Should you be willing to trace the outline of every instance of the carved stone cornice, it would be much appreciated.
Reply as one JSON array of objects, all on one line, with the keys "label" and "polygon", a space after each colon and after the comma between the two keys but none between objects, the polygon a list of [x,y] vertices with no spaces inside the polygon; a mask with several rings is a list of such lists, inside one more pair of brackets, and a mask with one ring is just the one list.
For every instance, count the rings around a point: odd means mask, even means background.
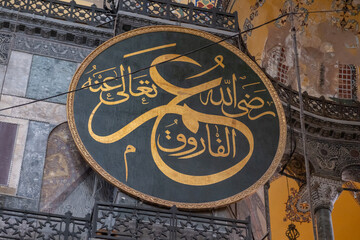
[{"label": "carved stone cornice", "polygon": [[332,211],[334,204],[342,190],[342,182],[337,180],[330,179],[317,176],[312,176],[311,179],[310,183],[311,189],[311,199],[314,212],[321,208],[325,208],[330,210],[331,211]]},{"label": "carved stone cornice", "polygon": [[1,33],[0,31],[0,64],[5,65],[8,63],[10,47],[11,47],[11,42],[12,36],[11,34]]},{"label": "carved stone cornice", "polygon": [[35,38],[28,35],[22,34],[17,33],[13,42],[13,50],[16,50],[30,53],[49,57],[53,57],[70,61],[78,62],[79,63],[83,61],[86,56],[88,56],[93,49],[91,48],[79,47],[49,40],[41,38]]},{"label": "carved stone cornice", "polygon": [[336,177],[340,179],[345,168],[352,166],[360,166],[360,147],[358,143],[348,143],[341,141],[335,141],[321,140],[313,137],[307,136],[307,156],[311,163],[314,168],[315,173],[325,176],[331,176]]},{"label": "carved stone cornice", "polygon": [[[324,139],[320,139],[317,137],[307,135],[306,140],[306,145],[307,157],[310,163],[310,172],[321,176],[346,180],[342,178],[342,176],[345,170],[354,169],[360,169],[360,145],[355,142],[347,142]],[[294,149],[290,149],[290,139],[287,141],[289,142],[286,155],[284,155],[282,166],[286,165],[285,172],[286,173],[305,182],[305,174],[302,142],[301,138],[301,134],[295,134],[292,138],[293,143],[292,145]],[[291,133],[288,133],[289,138],[291,138]]]},{"label": "carved stone cornice", "polygon": [[[148,16],[140,15],[142,14],[131,13],[123,11],[119,11],[118,13],[115,31],[116,35],[123,33],[127,31],[142,27],[157,25],[168,25],[181,26],[195,29],[205,31],[220,37],[223,38],[231,36],[236,34],[234,32],[213,28],[211,26],[205,27],[187,23],[183,23],[172,20],[170,20]],[[234,37],[226,41],[238,47],[238,38]]]},{"label": "carved stone cornice", "polygon": [[9,10],[4,8],[0,8],[0,30],[6,32],[13,33],[15,32],[56,41],[65,42],[69,44],[74,44],[78,46],[95,47],[99,45],[113,36],[113,30],[97,27],[90,26],[82,24],[45,17]]},{"label": "carved stone cornice", "polygon": [[[321,139],[332,140],[339,140],[349,142],[360,142],[360,103],[356,102],[350,105],[341,104],[327,100],[322,97],[318,98],[306,95],[308,94],[303,92],[303,98],[305,122],[306,127],[305,130],[308,135]],[[292,127],[297,133],[301,133],[300,124],[300,114],[298,92],[276,81],[270,76],[268,76],[271,80],[277,92],[286,112],[287,118]]]},{"label": "carved stone cornice", "polygon": [[[311,136],[315,138],[327,140],[336,140],[344,142],[352,142],[356,143],[360,142],[360,125],[354,125],[358,122],[351,123],[347,122],[340,123],[342,122],[334,122],[321,119],[317,117],[312,116],[305,114],[306,131],[307,135]],[[289,118],[291,115],[291,123],[293,128],[295,132],[299,133],[301,132],[300,125],[300,115],[298,110],[290,109],[285,106],[286,111]]]}]

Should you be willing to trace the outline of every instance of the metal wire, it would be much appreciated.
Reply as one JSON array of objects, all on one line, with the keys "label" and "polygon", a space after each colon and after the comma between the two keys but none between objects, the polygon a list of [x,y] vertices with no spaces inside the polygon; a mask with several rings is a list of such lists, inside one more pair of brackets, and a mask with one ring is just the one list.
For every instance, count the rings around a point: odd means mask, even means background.
[{"label": "metal wire", "polygon": [[[308,192],[309,201],[311,218],[312,220],[314,239],[317,240],[317,235],[315,222],[312,202],[311,197],[310,174],[309,162],[307,157],[306,146],[306,136],[304,118],[304,109],[302,95],[302,91],[300,73],[298,54],[297,48],[297,44],[296,31],[293,15],[290,16],[291,26],[291,33],[293,40],[294,55],[295,65],[296,77],[297,79],[298,91],[300,107],[300,119],[301,131],[303,150],[303,154],[305,163],[306,175],[306,184]],[[291,9],[293,9],[293,5],[291,3]]]}]

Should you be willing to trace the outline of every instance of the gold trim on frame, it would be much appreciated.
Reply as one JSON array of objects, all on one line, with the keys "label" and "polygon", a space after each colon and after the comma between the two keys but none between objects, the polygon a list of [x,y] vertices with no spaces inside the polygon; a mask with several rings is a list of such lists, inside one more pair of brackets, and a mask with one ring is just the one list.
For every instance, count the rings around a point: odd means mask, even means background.
[{"label": "gold trim on frame", "polygon": [[[248,188],[237,194],[224,199],[210,202],[198,203],[189,203],[170,201],[151,196],[138,191],[124,184],[104,170],[92,157],[85,147],[77,131],[74,119],[74,100],[75,92],[69,92],[67,100],[67,115],[70,130],[76,144],[82,155],[92,168],[109,182],[121,190],[130,195],[143,200],[147,202],[163,206],[170,207],[174,205],[180,209],[196,210],[205,209],[216,208],[230,204],[240,200],[256,191],[260,186],[265,184],[274,173],[279,164],[284,152],[286,143],[286,121],[284,111],[279,98],[275,90],[270,81],[258,66],[253,61],[237,48],[226,42],[217,43],[235,54],[241,59],[260,77],[270,94],[275,105],[279,119],[279,142],[277,150],[273,160],[270,166],[261,178]],[[121,34],[107,41],[98,47],[88,56],[85,59],[77,70],[70,85],[69,91],[74,91],[82,74],[83,74],[87,66],[102,52],[109,47],[116,43],[138,35],[154,32],[161,32],[166,31],[184,33],[202,37],[216,43],[222,39],[208,33],[202,31],[174,26],[152,26],[138,29]]]}]

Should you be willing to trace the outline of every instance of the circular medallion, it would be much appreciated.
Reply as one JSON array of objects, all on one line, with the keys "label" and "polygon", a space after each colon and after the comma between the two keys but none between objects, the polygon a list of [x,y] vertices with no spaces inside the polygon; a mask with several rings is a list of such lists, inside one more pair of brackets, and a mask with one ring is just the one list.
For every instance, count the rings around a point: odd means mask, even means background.
[{"label": "circular medallion", "polygon": [[199,209],[219,207],[237,201],[253,192],[268,180],[274,172],[284,152],[286,133],[286,125],[283,109],[275,91],[263,72],[246,56],[240,50],[225,42],[216,44],[220,39],[208,33],[174,26],[157,26],[143,28],[122,34],[109,40],[100,46],[87,57],[76,72],[70,86],[67,107],[70,130],[79,149],[86,160],[101,176],[126,193],[152,203],[186,209]]}]

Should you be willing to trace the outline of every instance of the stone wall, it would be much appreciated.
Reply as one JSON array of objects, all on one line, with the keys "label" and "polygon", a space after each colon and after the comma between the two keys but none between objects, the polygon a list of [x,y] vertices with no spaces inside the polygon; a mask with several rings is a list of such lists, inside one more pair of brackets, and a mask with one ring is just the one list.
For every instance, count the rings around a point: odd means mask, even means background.
[{"label": "stone wall", "polygon": [[[0,52],[1,59],[0,70],[0,109],[37,100],[56,94],[66,92],[73,75],[79,63],[89,53],[91,49],[76,47],[51,41],[41,40],[20,34],[11,34],[3,32],[0,36]],[[0,204],[9,207],[38,210],[43,179],[43,174],[48,138],[54,127],[66,121],[66,95],[63,96],[0,112],[0,122],[16,124],[17,128],[11,160],[11,166],[7,184],[0,186]]]}]

